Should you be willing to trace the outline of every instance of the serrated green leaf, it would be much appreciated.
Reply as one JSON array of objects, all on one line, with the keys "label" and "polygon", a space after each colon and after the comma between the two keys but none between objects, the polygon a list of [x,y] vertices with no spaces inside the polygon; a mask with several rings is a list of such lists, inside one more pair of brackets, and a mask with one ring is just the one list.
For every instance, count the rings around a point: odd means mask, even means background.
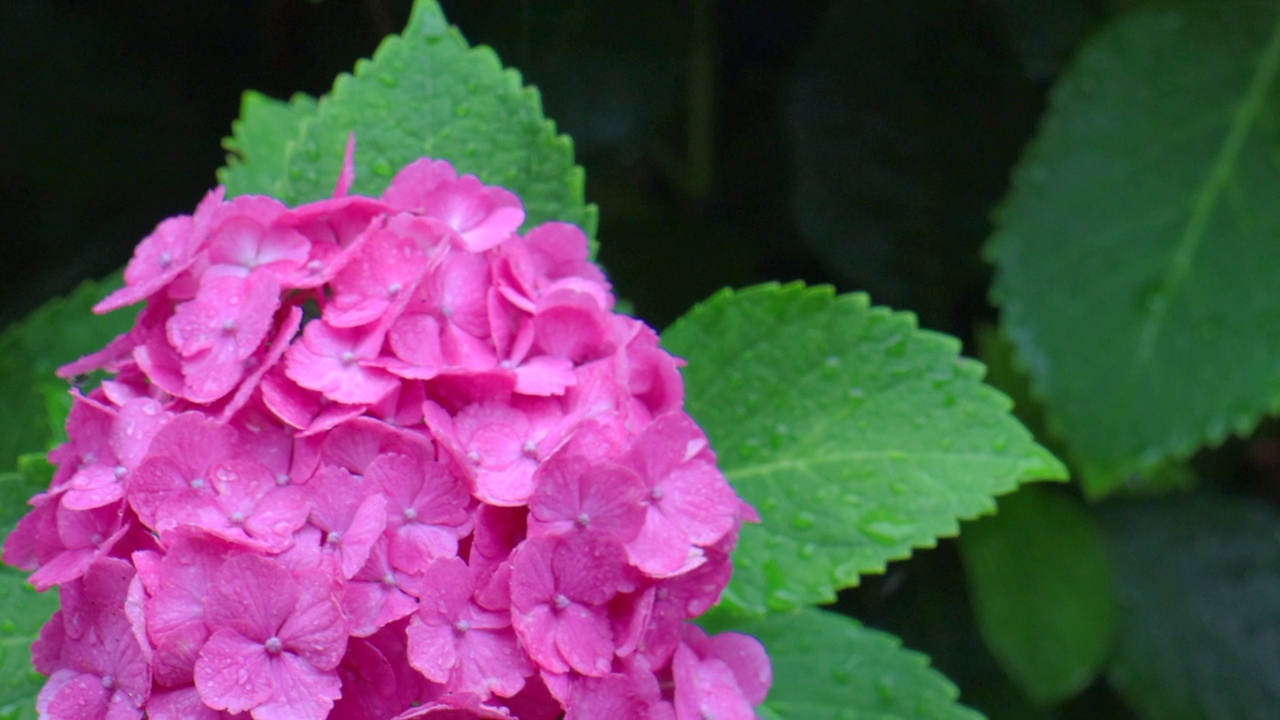
[{"label": "serrated green leaf", "polygon": [[1051,424],[1067,442],[1082,468],[1086,490],[1096,495],[1117,490],[1133,475],[1255,426],[1262,413],[1280,408],[1280,258],[1274,242],[1280,231],[1280,166],[1276,153],[1276,77],[1280,67],[1280,7],[1271,1],[1186,0],[1141,7],[1096,36],[1085,46],[1057,87],[1039,134],[1015,175],[1013,191],[1000,211],[989,255],[999,268],[993,295],[1003,307],[1004,324],[1046,405]]},{"label": "serrated green leaf", "polygon": [[48,404],[47,399],[56,394],[55,383],[62,383],[53,374],[57,367],[104,346],[117,335],[128,330],[133,324],[137,312],[121,311],[102,316],[92,315],[90,307],[120,284],[118,277],[101,282],[86,281],[67,297],[51,300],[21,322],[10,327],[0,337],[0,396],[5,400],[5,412],[0,413],[0,472],[12,469],[19,454],[46,449],[54,438],[49,419],[51,411],[58,411],[58,403]]},{"label": "serrated green leaf", "polygon": [[287,102],[274,99],[254,91],[246,91],[242,97],[240,118],[232,122],[233,135],[223,140],[223,148],[228,151],[227,165],[218,171],[218,180],[226,189],[228,196],[247,194],[264,194],[281,198],[287,191],[287,161],[290,144],[299,137],[303,120],[316,114],[317,100],[305,94],[297,93]]},{"label": "serrated green leaf", "polygon": [[1026,487],[1000,500],[997,514],[966,525],[958,541],[967,573],[976,616],[986,643],[1007,673],[1019,683],[1029,698],[1047,705],[1075,696],[1092,682],[1108,659],[1115,628],[1114,592],[1110,562],[1100,533],[1081,502],[1065,494],[1038,487]]},{"label": "serrated green leaf", "polygon": [[1107,672],[1111,684],[1145,717],[1163,720],[1271,720],[1280,706],[1280,655],[1276,636],[1280,625],[1280,513],[1260,502],[1204,495],[1190,495],[1105,508],[1102,518],[1117,569],[1120,629],[1115,656]]},{"label": "serrated green leaf", "polygon": [[945,677],[930,668],[927,656],[901,648],[901,642],[891,635],[866,628],[848,617],[812,608],[719,624],[713,631],[734,631],[753,635],[763,642],[773,664],[774,684],[762,709],[787,720],[980,720],[982,715],[957,703],[958,691]]},{"label": "serrated green leaf", "polygon": [[837,589],[856,584],[861,574],[883,570],[885,563],[958,531],[958,522],[993,510],[993,496],[1012,490],[1021,481],[1066,477],[1064,468],[1009,414],[1009,400],[981,383],[982,366],[958,356],[958,340],[918,329],[912,315],[871,307],[865,295],[835,296],[828,287],[764,285],[738,292],[725,290],[691,311],[663,334],[663,344],[685,359],[686,408],[708,433],[724,471],[739,493],[759,510],[763,524],[744,526],[735,558],[735,574],[722,602],[729,610],[753,613],[832,601]]},{"label": "serrated green leaf", "polygon": [[40,628],[58,608],[58,595],[52,592],[39,594],[26,582],[24,574],[7,567],[0,566],[0,717],[27,720],[35,720],[35,699],[46,679],[31,667],[30,646],[38,634]]},{"label": "serrated green leaf", "polygon": [[470,48],[457,30],[449,26],[434,0],[418,0],[404,34],[386,39],[371,59],[357,64],[354,75],[340,75],[331,92],[321,99],[315,116],[303,123],[302,135],[289,151],[286,201],[297,203],[329,196],[338,176],[348,133],[355,132],[357,140],[355,192],[377,195],[401,167],[422,156],[447,159],[461,172],[474,174],[487,183],[500,185],[518,194],[526,207],[528,225],[554,220],[573,222],[594,236],[597,212],[583,200],[584,173],[574,162],[572,140],[557,134],[553,123],[544,117],[537,90],[524,87],[517,71],[504,69],[494,52],[486,47]]}]

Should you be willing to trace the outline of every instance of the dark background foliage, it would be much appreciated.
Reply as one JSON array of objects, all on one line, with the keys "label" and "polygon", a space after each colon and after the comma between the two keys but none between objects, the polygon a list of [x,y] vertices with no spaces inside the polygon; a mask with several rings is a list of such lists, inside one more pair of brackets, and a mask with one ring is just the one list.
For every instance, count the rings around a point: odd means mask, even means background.
[{"label": "dark background foliage", "polygon": [[[955,334],[971,346],[978,326],[996,317],[986,298],[991,273],[978,254],[1019,153],[1033,133],[1053,81],[1086,34],[1129,3],[1124,0],[662,0],[450,1],[443,2],[447,15],[474,44],[488,44],[542,91],[546,113],[574,138],[587,178],[587,199],[600,205],[600,256],[620,293],[654,326],[663,327],[719,287],[793,278],[869,292],[875,302],[917,312],[923,326]],[[134,246],[162,217],[192,210],[225,157],[220,145],[247,87],[284,99],[296,90],[317,95],[407,19],[410,0],[238,0],[222,2],[6,0],[0,6],[0,121],[0,328],[22,317],[45,300],[122,266]],[[841,596],[840,609],[903,637],[962,687],[962,700],[997,718],[1131,718],[1103,680],[1064,707],[1042,709],[1025,702],[985,649],[974,624],[955,547],[946,543]],[[1235,445],[1204,462],[1231,464],[1252,451]]]}]

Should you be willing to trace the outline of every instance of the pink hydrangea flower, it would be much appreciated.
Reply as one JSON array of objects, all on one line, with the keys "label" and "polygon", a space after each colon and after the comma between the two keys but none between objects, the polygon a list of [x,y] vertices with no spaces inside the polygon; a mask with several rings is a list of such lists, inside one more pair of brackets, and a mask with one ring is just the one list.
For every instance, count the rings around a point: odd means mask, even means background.
[{"label": "pink hydrangea flower", "polygon": [[166,220],[141,243],[125,274],[126,285],[98,306],[103,311],[146,300],[134,329],[62,370],[65,376],[105,369],[114,375],[73,401],[66,444],[49,454],[59,469],[4,543],[4,562],[29,570],[38,591],[61,585],[63,605],[32,647],[36,668],[49,676],[38,707],[49,718],[252,720],[493,720],[750,718],[772,681],[763,647],[743,635],[708,637],[687,622],[716,603],[733,570],[729,556],[742,522],[756,519],[718,471],[708,439],[684,412],[680,362],[661,349],[655,331],[614,311],[615,299],[579,228],[551,222],[521,233],[525,212],[517,196],[429,158],[405,167],[379,199],[351,195],[353,141],[332,198],[290,209],[272,198],[209,193],[192,215]]}]

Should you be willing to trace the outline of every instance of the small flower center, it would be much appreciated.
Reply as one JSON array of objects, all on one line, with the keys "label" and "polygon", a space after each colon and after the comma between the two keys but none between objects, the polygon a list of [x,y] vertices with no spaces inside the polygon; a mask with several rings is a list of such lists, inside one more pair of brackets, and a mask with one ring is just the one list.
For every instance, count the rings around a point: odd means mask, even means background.
[{"label": "small flower center", "polygon": [[340,357],[340,361],[344,366],[349,367],[355,364],[356,360],[355,354],[351,351],[344,351]]},{"label": "small flower center", "polygon": [[114,687],[116,683],[116,679],[111,675],[106,675],[101,678],[101,683],[104,688],[110,689]]},{"label": "small flower center", "polygon": [[326,537],[326,542],[331,545],[336,545],[341,543],[342,539],[341,534],[336,531],[330,531]]},{"label": "small flower center", "polygon": [[418,513],[415,508],[410,507],[405,509],[403,516],[407,522],[412,522],[416,521],[418,517]]},{"label": "small flower center", "polygon": [[387,293],[389,297],[394,298],[401,292],[403,288],[399,282],[388,285],[387,289]]},{"label": "small flower center", "polygon": [[122,465],[118,465],[114,470],[114,474],[117,479],[123,478],[127,472],[127,468]]},{"label": "small flower center", "polygon": [[467,454],[467,458],[471,464],[479,466],[482,462],[482,457],[477,451],[473,450]]},{"label": "small flower center", "polygon": [[238,323],[233,319],[227,319],[222,325],[222,330],[224,334],[234,334],[238,328]]},{"label": "small flower center", "polygon": [[276,484],[281,487],[288,485],[290,481],[290,476],[286,473],[282,473],[277,475],[276,480]]},{"label": "small flower center", "polygon": [[324,268],[323,263],[317,259],[313,259],[306,264],[305,267],[310,273],[317,274]]},{"label": "small flower center", "polygon": [[583,528],[590,527],[591,519],[588,513],[582,511],[575,519],[576,524]]},{"label": "small flower center", "polygon": [[538,449],[536,444],[531,440],[527,440],[522,447],[522,453],[527,457],[533,459],[537,459],[538,455]]},{"label": "small flower center", "polygon": [[655,488],[651,490],[649,495],[650,499],[655,502],[663,500],[664,495],[664,491],[660,488]]},{"label": "small flower center", "polygon": [[276,636],[272,636],[264,642],[264,648],[267,653],[271,655],[277,655],[283,650],[283,642]]},{"label": "small flower center", "polygon": [[203,477],[197,477],[192,479],[191,479],[189,484],[192,489],[201,489],[205,487],[206,483]]},{"label": "small flower center", "polygon": [[229,520],[232,524],[237,525],[243,524],[245,520],[245,514],[241,511],[238,510],[231,513],[229,517]]},{"label": "small flower center", "polygon": [[389,573],[381,579],[383,584],[389,587],[395,587],[399,584],[393,574]]},{"label": "small flower center", "polygon": [[157,260],[157,264],[159,265],[161,269],[166,269],[172,262],[172,257],[168,252],[161,254]]},{"label": "small flower center", "polygon": [[554,607],[558,610],[565,610],[572,602],[563,594],[559,593],[554,596],[553,601]]},{"label": "small flower center", "polygon": [[470,624],[464,620],[459,620],[453,623],[453,629],[459,634],[463,634],[469,631],[471,628]]},{"label": "small flower center", "polygon": [[99,533],[94,533],[90,539],[92,544],[96,546],[100,545],[104,540],[103,536]]}]

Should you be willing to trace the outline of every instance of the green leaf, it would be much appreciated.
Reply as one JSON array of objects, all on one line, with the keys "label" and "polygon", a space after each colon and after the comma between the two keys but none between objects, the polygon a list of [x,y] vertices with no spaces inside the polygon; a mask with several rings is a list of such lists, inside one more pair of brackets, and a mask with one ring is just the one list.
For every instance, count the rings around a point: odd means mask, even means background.
[{"label": "green leaf", "polygon": [[902,648],[899,640],[891,635],[866,628],[848,617],[812,608],[795,612],[772,614],[757,619],[742,619],[713,628],[715,632],[730,630],[752,635],[764,642],[773,666],[774,684],[763,708],[774,716],[794,720],[980,720],[981,714],[957,704],[958,690],[944,677],[929,667],[928,657]]},{"label": "green leaf", "polygon": [[1144,6],[1099,33],[1083,49],[1057,87],[1038,136],[1021,163],[987,254],[999,267],[993,295],[1002,306],[1005,326],[1046,405],[1052,427],[1065,439],[1082,468],[1086,489],[1095,496],[1117,490],[1132,476],[1254,427],[1262,414],[1280,408],[1280,295],[1280,254],[1274,248],[1280,229],[1280,166],[1275,150],[1278,124],[1276,78],[1280,65],[1280,6],[1270,0],[1187,0]]},{"label": "green leaf", "polygon": [[[44,471],[36,463],[22,462],[23,468],[17,472],[0,473],[0,538],[6,537],[13,529],[19,519],[29,511],[28,500],[37,493],[47,490],[53,473]],[[23,461],[33,457],[24,454]],[[51,469],[45,461],[46,468]]]},{"label": "green leaf", "polygon": [[958,522],[993,510],[993,497],[1029,480],[1065,477],[1065,469],[1010,416],[1008,399],[981,383],[982,366],[958,356],[958,340],[916,328],[913,315],[870,307],[866,295],[835,296],[829,287],[764,285],[738,292],[725,290],[695,308],[663,334],[664,346],[689,360],[685,375],[687,409],[708,433],[724,471],[739,493],[759,510],[764,523],[744,527],[736,554],[734,578],[722,601],[729,611],[756,613],[833,600],[837,589],[856,584],[861,574],[882,571],[886,563],[957,532]]},{"label": "green leaf", "polygon": [[1045,488],[1026,487],[1000,500],[997,514],[965,526],[959,540],[978,623],[989,648],[1009,675],[1018,681],[1030,699],[1047,705],[1072,697],[1091,684],[1108,659],[1115,628],[1114,590],[1109,559],[1101,535],[1083,504],[1068,495]]},{"label": "green leaf", "polygon": [[30,646],[42,626],[58,607],[58,595],[52,592],[39,594],[26,582],[25,574],[11,568],[0,566],[0,719],[36,720],[34,701],[45,679],[31,667]]},{"label": "green leaf", "polygon": [[232,122],[233,136],[223,140],[223,147],[228,151],[227,165],[218,171],[218,181],[226,187],[228,196],[247,194],[263,194],[280,197],[288,192],[287,161],[291,145],[300,134],[302,121],[315,115],[318,101],[302,93],[295,94],[287,104],[254,91],[246,91],[242,97],[240,118]]},{"label": "green leaf", "polygon": [[90,307],[120,284],[118,277],[102,282],[86,281],[69,296],[49,301],[21,322],[10,327],[0,337],[0,396],[5,400],[5,411],[0,414],[0,472],[12,469],[19,454],[46,449],[57,436],[61,421],[52,417],[63,412],[58,388],[65,392],[67,385],[52,374],[57,367],[103,347],[117,335],[128,330],[133,324],[137,312],[121,311],[102,316],[92,315]]},{"label": "green leaf", "polygon": [[530,225],[550,220],[573,222],[594,236],[597,211],[583,200],[584,172],[574,163],[571,139],[557,134],[553,123],[544,117],[537,90],[524,87],[517,71],[505,70],[490,48],[470,48],[457,30],[448,26],[439,6],[432,0],[418,0],[403,35],[386,38],[371,60],[358,63],[354,75],[339,76],[331,92],[320,100],[316,114],[303,123],[300,137],[287,156],[287,190],[281,198],[294,203],[329,197],[338,176],[348,133],[355,132],[357,140],[355,193],[379,194],[399,168],[422,156],[447,159],[462,173],[476,174],[483,181],[510,189],[522,198]]},{"label": "green leaf", "polygon": [[1108,671],[1109,681],[1143,716],[1163,720],[1271,720],[1280,706],[1280,653],[1277,648],[1277,630],[1280,626],[1280,513],[1260,502],[1205,495],[1190,495],[1111,507],[1102,516],[1117,570],[1120,629],[1115,657]]}]

